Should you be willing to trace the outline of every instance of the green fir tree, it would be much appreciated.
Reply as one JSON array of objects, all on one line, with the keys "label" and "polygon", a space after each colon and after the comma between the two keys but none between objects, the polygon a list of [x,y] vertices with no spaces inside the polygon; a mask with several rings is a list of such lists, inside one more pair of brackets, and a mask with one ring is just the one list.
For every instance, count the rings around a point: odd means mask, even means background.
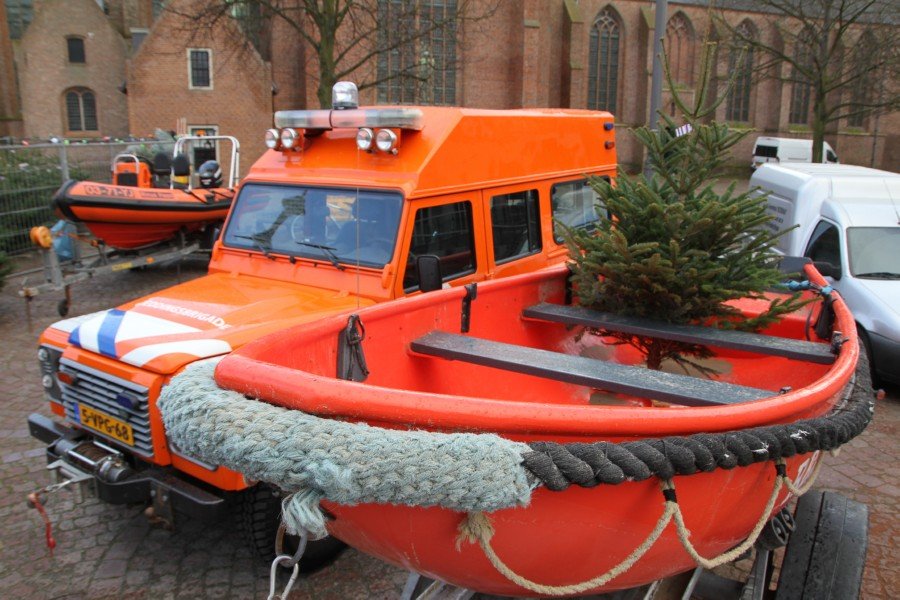
[{"label": "green fir tree", "polygon": [[[706,106],[713,54],[711,43],[706,48],[697,99],[691,107],[686,106],[670,84],[677,107],[683,115],[682,123],[664,115],[657,131],[642,126],[633,132],[647,151],[652,167],[652,177],[619,175],[614,185],[595,177],[591,183],[600,198],[598,227],[592,231],[569,229],[564,230],[573,263],[573,281],[580,304],[601,311],[680,324],[697,324],[756,331],[804,304],[797,295],[772,299],[766,312],[754,319],[744,319],[728,301],[743,298],[763,298],[766,291],[786,278],[777,269],[779,256],[774,250],[778,235],[765,226],[772,218],[766,214],[766,197],[736,190],[734,182],[721,194],[713,190],[717,170],[726,162],[732,148],[749,132],[732,130],[726,123],[706,122],[722,99]],[[710,349],[702,346],[600,330],[593,332],[635,346],[645,357],[648,368],[659,369],[668,358],[686,369],[690,366],[708,374],[713,371],[695,360],[711,357]],[[677,136],[676,128],[690,125],[689,132]]]}]

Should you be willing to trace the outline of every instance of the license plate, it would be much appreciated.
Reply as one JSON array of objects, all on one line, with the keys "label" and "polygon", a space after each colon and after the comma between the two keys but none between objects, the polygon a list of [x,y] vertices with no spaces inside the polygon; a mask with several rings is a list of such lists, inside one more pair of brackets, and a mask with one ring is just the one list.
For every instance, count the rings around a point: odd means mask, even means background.
[{"label": "license plate", "polygon": [[100,433],[132,446],[134,445],[133,427],[128,424],[96,410],[79,403],[79,417],[82,424]]}]

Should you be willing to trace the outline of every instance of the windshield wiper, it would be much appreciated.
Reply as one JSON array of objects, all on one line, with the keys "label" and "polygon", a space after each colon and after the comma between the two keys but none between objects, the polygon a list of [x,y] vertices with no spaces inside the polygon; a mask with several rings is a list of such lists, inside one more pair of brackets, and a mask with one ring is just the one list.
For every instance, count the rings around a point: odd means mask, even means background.
[{"label": "windshield wiper", "polygon": [[868,278],[891,279],[900,279],[900,273],[888,272],[868,272],[866,273],[858,274],[854,275],[858,278]]},{"label": "windshield wiper", "polygon": [[345,270],[346,267],[340,263],[333,251],[335,248],[330,246],[308,242],[302,241],[295,241],[296,244],[303,246],[315,248],[321,250],[335,268],[339,270]]},{"label": "windshield wiper", "polygon": [[269,244],[267,239],[262,237],[257,234],[249,235],[243,235],[235,234],[235,238],[246,239],[252,241],[257,249],[267,258],[274,261],[274,258],[271,254],[271,247]]}]

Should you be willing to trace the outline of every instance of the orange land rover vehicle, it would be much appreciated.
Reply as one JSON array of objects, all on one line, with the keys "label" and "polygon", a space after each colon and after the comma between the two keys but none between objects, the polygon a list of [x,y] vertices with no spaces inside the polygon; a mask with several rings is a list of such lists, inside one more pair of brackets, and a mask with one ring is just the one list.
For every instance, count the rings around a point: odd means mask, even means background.
[{"label": "orange land rover vehicle", "polygon": [[[171,523],[179,513],[198,518],[223,516],[234,497],[244,527],[262,555],[273,556],[279,510],[278,491],[245,479],[241,474],[191,458],[168,440],[155,402],[162,387],[190,362],[225,354],[268,333],[329,315],[443,286],[454,286],[531,271],[566,259],[556,223],[589,228],[596,219],[595,198],[586,176],[614,177],[616,164],[613,117],[609,113],[558,109],[494,111],[445,107],[356,107],[354,87],[335,88],[335,109],[278,112],[275,128],[265,133],[268,149],[242,181],[212,255],[207,275],[109,310],[60,321],[42,332],[38,354],[45,393],[57,420],[34,414],[29,417],[30,434],[46,443],[51,472],[58,478],[88,483],[102,500],[112,503],[150,503],[150,513]],[[337,542],[312,544],[303,559],[307,565],[332,552]]]}]

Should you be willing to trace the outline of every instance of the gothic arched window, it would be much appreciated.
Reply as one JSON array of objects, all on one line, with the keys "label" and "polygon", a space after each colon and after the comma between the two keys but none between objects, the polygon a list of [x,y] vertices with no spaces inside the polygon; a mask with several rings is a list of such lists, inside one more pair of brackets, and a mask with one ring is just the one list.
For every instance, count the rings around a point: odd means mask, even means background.
[{"label": "gothic arched window", "polygon": [[689,20],[682,12],[678,12],[669,19],[665,34],[666,50],[671,76],[675,83],[688,87],[693,86],[695,54],[695,37],[693,28]]},{"label": "gothic arched window", "polygon": [[810,103],[812,87],[808,75],[802,71],[811,69],[813,57],[812,53],[813,33],[808,27],[796,39],[793,53],[794,63],[791,76],[792,83],[789,116],[789,124],[809,125],[810,115]]},{"label": "gothic arched window", "polygon": [[620,42],[621,32],[619,21],[611,7],[607,6],[597,15],[590,32],[588,87],[587,108],[597,110],[605,110],[615,113],[617,108],[620,55],[621,46]]},{"label": "gothic arched window", "polygon": [[757,36],[755,28],[750,21],[744,20],[737,29],[738,35],[729,52],[728,77],[734,77],[733,85],[730,90],[726,102],[726,121],[749,122],[750,114],[751,85],[754,61],[754,54],[753,45],[743,40],[756,40]]}]

